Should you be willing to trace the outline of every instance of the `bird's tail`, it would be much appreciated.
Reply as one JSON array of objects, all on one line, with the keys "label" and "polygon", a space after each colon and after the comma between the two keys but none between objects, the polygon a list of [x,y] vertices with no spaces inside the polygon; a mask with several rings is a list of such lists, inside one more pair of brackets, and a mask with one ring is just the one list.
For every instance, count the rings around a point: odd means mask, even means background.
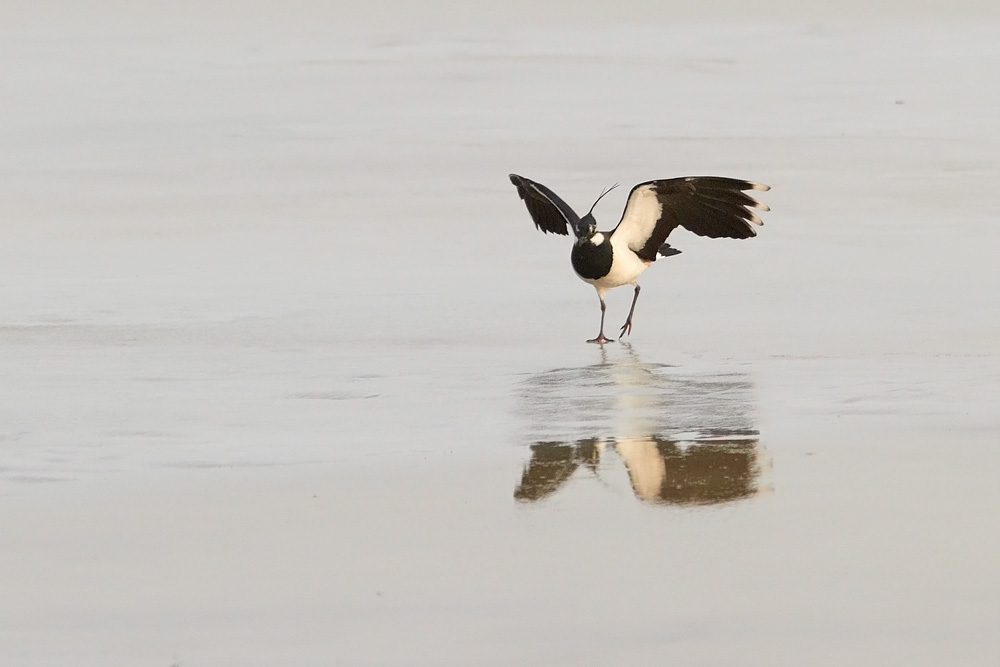
[{"label": "bird's tail", "polygon": [[681,251],[672,247],[668,243],[664,243],[657,251],[660,256],[667,257],[679,254],[681,253]]}]

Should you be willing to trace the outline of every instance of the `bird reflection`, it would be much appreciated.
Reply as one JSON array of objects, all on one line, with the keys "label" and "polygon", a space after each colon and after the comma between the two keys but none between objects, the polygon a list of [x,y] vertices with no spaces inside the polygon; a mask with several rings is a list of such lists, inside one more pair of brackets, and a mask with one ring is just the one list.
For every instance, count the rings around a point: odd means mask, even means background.
[{"label": "bird reflection", "polygon": [[530,377],[524,385],[522,407],[529,428],[530,456],[513,496],[519,501],[532,502],[554,495],[581,469],[596,479],[611,466],[624,464],[634,495],[643,502],[656,505],[696,506],[737,501],[758,494],[762,454],[753,416],[752,385],[747,374],[733,370],[692,372],[669,366],[642,363],[630,346],[622,346],[622,355],[612,358],[602,349],[600,364],[574,369],[558,369]]},{"label": "bird reflection", "polygon": [[750,497],[757,493],[758,461],[758,441],[754,439],[733,439],[691,444],[650,437],[646,438],[627,438],[606,443],[593,439],[580,441],[572,445],[557,443],[537,443],[531,446],[531,458],[514,493],[515,498],[522,501],[538,501],[555,493],[582,464],[596,474],[603,449],[613,449],[625,464],[635,495],[642,501],[653,504],[684,505],[701,505],[728,502]]}]

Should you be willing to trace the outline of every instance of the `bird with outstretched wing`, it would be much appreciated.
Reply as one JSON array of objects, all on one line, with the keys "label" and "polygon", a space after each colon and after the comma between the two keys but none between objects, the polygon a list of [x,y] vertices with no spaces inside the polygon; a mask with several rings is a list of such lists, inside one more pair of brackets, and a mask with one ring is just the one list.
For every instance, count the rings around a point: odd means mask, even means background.
[{"label": "bird with outstretched wing", "polygon": [[585,216],[581,217],[547,186],[515,174],[509,175],[537,228],[546,233],[566,235],[572,230],[576,239],[571,255],[571,263],[578,276],[597,290],[601,307],[601,323],[598,336],[588,342],[602,343],[611,342],[603,333],[606,291],[627,284],[634,286],[634,295],[629,314],[621,330],[620,336],[629,335],[639,291],[638,276],[660,256],[671,256],[680,252],[665,242],[669,234],[680,226],[698,235],[713,238],[748,238],[756,236],[756,227],[764,224],[752,209],[766,211],[770,208],[745,193],[752,190],[768,191],[768,186],[748,181],[721,177],[684,177],[643,182],[632,188],[618,225],[610,232],[598,232],[593,210],[603,193]]}]

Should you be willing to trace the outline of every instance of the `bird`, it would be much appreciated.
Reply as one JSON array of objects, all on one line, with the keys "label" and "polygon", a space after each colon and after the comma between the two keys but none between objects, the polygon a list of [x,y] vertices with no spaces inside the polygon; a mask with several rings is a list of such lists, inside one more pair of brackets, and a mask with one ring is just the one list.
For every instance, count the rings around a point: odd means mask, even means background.
[{"label": "bird", "polygon": [[606,307],[605,296],[610,289],[625,285],[634,286],[634,295],[628,316],[620,331],[619,339],[631,334],[634,311],[640,290],[637,279],[659,256],[668,257],[681,253],[665,241],[676,227],[682,227],[699,236],[742,239],[754,237],[763,222],[753,210],[770,211],[769,207],[745,193],[750,190],[769,191],[769,186],[751,181],[715,176],[692,176],[648,181],[637,184],[631,189],[618,225],[610,232],[598,231],[593,211],[599,201],[617,185],[602,192],[585,216],[581,217],[547,186],[516,174],[508,174],[536,227],[544,233],[567,235],[571,229],[576,238],[571,254],[571,264],[577,275],[596,289],[600,301],[601,315],[599,334],[586,342],[601,344],[612,342],[603,332]]}]

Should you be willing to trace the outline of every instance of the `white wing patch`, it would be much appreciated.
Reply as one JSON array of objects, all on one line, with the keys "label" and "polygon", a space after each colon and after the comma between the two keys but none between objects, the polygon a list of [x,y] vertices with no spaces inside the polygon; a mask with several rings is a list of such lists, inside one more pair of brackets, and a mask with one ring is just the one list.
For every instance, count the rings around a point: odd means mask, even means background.
[{"label": "white wing patch", "polygon": [[621,235],[630,249],[636,252],[642,248],[653,233],[656,224],[662,213],[662,206],[652,185],[648,184],[635,189],[630,196],[618,227],[615,231],[615,237]]}]

